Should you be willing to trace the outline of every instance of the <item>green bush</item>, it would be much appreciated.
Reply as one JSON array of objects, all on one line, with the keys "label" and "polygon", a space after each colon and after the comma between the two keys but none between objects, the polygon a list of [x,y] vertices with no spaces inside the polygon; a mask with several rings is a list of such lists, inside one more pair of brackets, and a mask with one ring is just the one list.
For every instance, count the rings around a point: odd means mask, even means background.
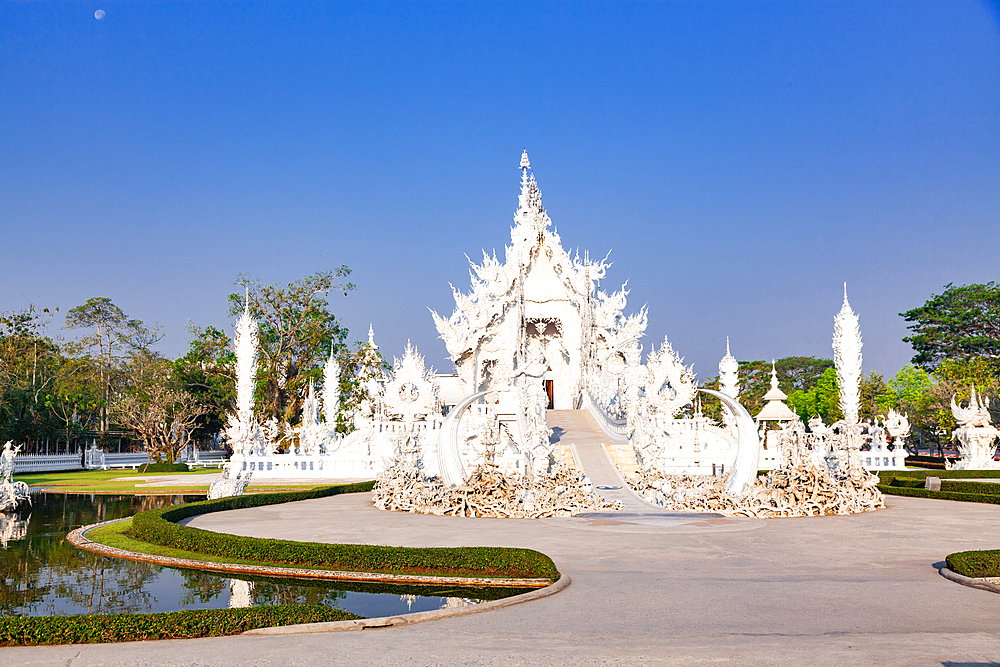
[{"label": "green bush", "polygon": [[957,573],[969,577],[1000,577],[1000,550],[984,550],[982,551],[971,551],[952,553],[945,558],[948,568]]},{"label": "green bush", "polygon": [[53,644],[118,642],[232,635],[256,628],[307,623],[347,620],[363,618],[340,609],[317,604],[307,605],[289,605],[227,609],[208,609],[161,613],[53,616],[0,616],[0,646],[19,646]]},{"label": "green bush", "polygon": [[164,473],[187,472],[190,470],[186,463],[160,463],[149,463],[139,466],[138,472],[143,473]]},{"label": "green bush", "polygon": [[942,492],[952,492],[967,493],[985,495],[1000,495],[1000,483],[963,481],[959,480],[943,479],[941,486]]},{"label": "green bush", "polygon": [[247,495],[168,507],[138,513],[133,518],[130,536],[136,539],[176,549],[233,559],[295,566],[363,572],[471,577],[558,578],[558,572],[548,556],[530,549],[492,547],[416,548],[350,544],[327,544],[247,537],[207,531],[175,524],[182,519],[211,512],[254,507],[370,490],[374,482],[365,482],[299,491]]},{"label": "green bush", "polygon": [[918,489],[911,486],[895,486],[891,484],[879,484],[878,487],[884,494],[935,499],[993,504],[1000,504],[1000,495],[980,493],[969,493],[946,491],[932,491],[924,489],[922,480]]}]

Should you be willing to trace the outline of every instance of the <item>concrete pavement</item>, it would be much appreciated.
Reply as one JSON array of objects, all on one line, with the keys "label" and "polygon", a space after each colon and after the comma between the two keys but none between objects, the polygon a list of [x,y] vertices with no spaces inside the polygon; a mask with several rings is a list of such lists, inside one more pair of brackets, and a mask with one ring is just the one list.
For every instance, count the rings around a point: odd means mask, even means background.
[{"label": "concrete pavement", "polygon": [[367,493],[197,516],[189,525],[238,534],[299,540],[419,546],[493,545],[531,547],[548,554],[573,581],[567,589],[548,598],[487,613],[391,629],[327,634],[238,637],[124,644],[0,649],[0,664],[21,665],[311,665],[810,665],[918,665],[1000,667],[1000,595],[955,584],[940,576],[934,566],[953,551],[1000,547],[1000,506],[887,496],[887,509],[862,515],[753,520],[662,512],[661,526],[605,518],[528,520],[470,519],[384,512],[374,509]]}]

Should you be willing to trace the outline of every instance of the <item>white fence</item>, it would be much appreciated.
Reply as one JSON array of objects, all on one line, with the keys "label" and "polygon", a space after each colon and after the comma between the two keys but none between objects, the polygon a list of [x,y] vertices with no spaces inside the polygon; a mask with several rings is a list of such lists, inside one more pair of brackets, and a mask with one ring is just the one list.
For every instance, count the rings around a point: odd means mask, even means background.
[{"label": "white fence", "polygon": [[183,450],[176,460],[179,463],[184,463],[191,467],[221,467],[227,460],[226,451],[214,450],[201,451],[195,448],[192,452],[190,449]]},{"label": "white fence", "polygon": [[136,468],[149,462],[149,456],[145,453],[107,453],[95,448],[91,448],[85,451],[85,458],[84,462],[87,469],[132,468]]},{"label": "white fence", "polygon": [[51,471],[76,470],[83,468],[82,461],[82,452],[77,453],[41,455],[17,455],[14,460],[14,472],[18,474]]}]

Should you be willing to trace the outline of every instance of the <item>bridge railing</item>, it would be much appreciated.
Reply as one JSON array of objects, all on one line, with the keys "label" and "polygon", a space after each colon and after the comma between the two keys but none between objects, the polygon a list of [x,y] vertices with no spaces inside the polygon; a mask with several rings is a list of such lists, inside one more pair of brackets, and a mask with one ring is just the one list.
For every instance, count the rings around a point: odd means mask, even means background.
[{"label": "bridge railing", "polygon": [[627,444],[629,440],[627,424],[625,420],[619,420],[612,417],[595,401],[588,390],[584,392],[583,398],[586,408],[605,435],[616,444]]}]

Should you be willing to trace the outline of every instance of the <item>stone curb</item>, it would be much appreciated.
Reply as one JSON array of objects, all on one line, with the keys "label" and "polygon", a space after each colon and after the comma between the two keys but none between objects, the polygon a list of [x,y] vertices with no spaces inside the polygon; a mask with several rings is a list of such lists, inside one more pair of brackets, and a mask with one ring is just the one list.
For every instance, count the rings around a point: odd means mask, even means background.
[{"label": "stone curb", "polygon": [[941,567],[938,572],[946,578],[957,583],[970,587],[996,593],[1000,593],[1000,585],[989,582],[982,579],[966,577],[955,572],[946,567]]},{"label": "stone curb", "polygon": [[[68,542],[81,549],[107,556],[168,566],[228,573],[236,573],[276,577],[284,577],[377,583],[454,585],[488,587],[535,587],[546,590],[559,583],[551,584],[548,579],[536,578],[487,578],[410,575],[278,567],[214,562],[137,553],[108,546],[88,539],[85,534],[92,529],[116,523],[126,519],[117,519],[81,527],[69,533],[66,538]],[[508,599],[515,599],[523,596],[519,595]]]},{"label": "stone curb", "polygon": [[350,631],[395,627],[485,612],[546,597],[557,593],[569,586],[571,581],[568,575],[562,573],[557,581],[543,588],[507,598],[485,602],[465,607],[426,611],[388,617],[291,625],[255,629],[244,632],[243,635],[278,635]]}]

